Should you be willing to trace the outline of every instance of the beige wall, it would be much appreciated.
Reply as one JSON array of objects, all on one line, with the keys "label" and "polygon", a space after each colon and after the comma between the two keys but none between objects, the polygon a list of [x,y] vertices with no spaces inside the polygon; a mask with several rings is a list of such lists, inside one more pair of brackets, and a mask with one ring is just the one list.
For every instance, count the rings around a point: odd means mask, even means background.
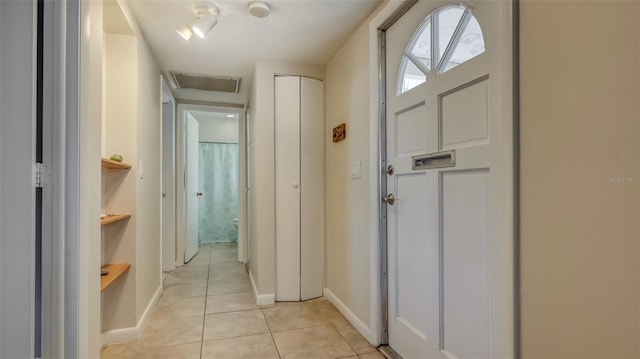
[{"label": "beige wall", "polygon": [[569,2],[523,1],[521,12],[521,137],[522,299],[522,352],[524,358],[640,358],[639,265],[640,155],[640,1],[608,2],[590,1]]},{"label": "beige wall", "polygon": [[[403,3],[399,1],[384,1],[352,35],[327,64],[325,89],[326,103],[325,130],[327,134],[325,147],[326,213],[325,223],[326,227],[326,295],[359,331],[373,344],[379,344],[380,313],[379,294],[379,254],[377,169],[378,155],[377,151],[378,121],[378,44],[377,29]],[[331,129],[341,123],[347,123],[347,140],[334,144],[330,138]],[[350,179],[351,165],[357,161],[361,161],[362,179]]]},{"label": "beige wall", "polygon": [[[82,52],[81,61],[88,68],[83,71],[81,87],[81,105],[87,108],[81,115],[83,123],[80,166],[95,170],[81,172],[81,183],[87,187],[81,191],[91,200],[81,203],[82,214],[87,213],[96,221],[81,217],[81,223],[95,223],[85,234],[89,262],[81,266],[79,273],[97,273],[101,263],[130,262],[132,267],[128,274],[101,295],[99,289],[99,276],[90,281],[91,286],[81,289],[80,298],[88,298],[87,310],[80,313],[81,323],[88,320],[91,324],[80,330],[90,338],[82,343],[87,347],[81,349],[81,357],[97,358],[102,344],[100,332],[118,329],[131,329],[127,333],[103,336],[103,340],[121,340],[134,339],[155,294],[161,286],[160,239],[160,71],[125,2],[119,1],[106,3],[98,2],[83,3],[86,22],[82,25],[84,46],[92,52]],[[99,155],[108,157],[112,153],[122,154],[127,162],[133,165],[133,169],[125,172],[104,171],[100,181]],[[111,225],[102,229],[105,235],[104,241],[99,241],[101,228],[96,220],[101,210],[105,212],[133,212],[133,217],[125,223]],[[115,10],[120,11],[132,27],[123,30],[127,35],[111,33],[103,35],[103,15],[111,20]],[[144,164],[144,179],[139,179],[140,159]],[[100,324],[101,302],[102,306],[102,329]]]},{"label": "beige wall", "polygon": [[[137,295],[136,320],[140,321],[143,314],[149,305],[154,295],[161,285],[161,136],[161,72],[141,32],[138,30],[137,43],[137,85],[138,89],[137,106],[137,149],[138,153],[137,174],[137,204],[136,213],[137,217],[136,236],[136,285]],[[140,167],[142,161],[143,178],[139,175]]]},{"label": "beige wall", "polygon": [[199,118],[196,114],[195,118],[198,120],[199,126],[199,141],[202,142],[227,143],[239,143],[239,122],[238,118],[225,118],[221,119]]},{"label": "beige wall", "polygon": [[255,283],[259,302],[272,300],[275,293],[275,239],[274,190],[275,186],[274,159],[274,74],[296,75],[320,78],[324,78],[324,66],[319,66],[259,61],[256,66],[251,94],[251,141],[250,170],[253,175],[251,181],[251,192],[249,232],[250,269],[251,275]]},{"label": "beige wall", "polygon": [[[326,195],[326,287],[355,314],[357,318],[368,325],[370,321],[370,278],[369,255],[370,250],[369,209],[370,205],[369,194],[372,189],[370,185],[369,136],[370,116],[368,91],[369,93],[368,38],[368,25],[360,27],[333,57],[328,64],[326,72],[325,165]],[[347,137],[344,141],[332,143],[332,128],[341,123],[347,123]],[[362,179],[350,179],[351,164],[355,161],[362,161]]]},{"label": "beige wall", "polygon": [[129,82],[136,77],[136,38],[131,36],[104,33],[104,101],[103,105],[104,123],[102,127],[105,132],[103,138],[104,158],[116,153],[122,155],[125,162],[133,165],[133,169],[126,171],[102,170],[102,213],[133,213],[132,217],[125,222],[102,227],[102,263],[132,263],[133,270],[113,284],[113,288],[102,293],[102,331],[132,327],[136,325],[136,277],[133,273],[138,265],[136,259],[136,241],[138,218],[136,195],[136,165],[138,157],[137,138],[138,133],[137,122],[131,120],[132,114],[137,112],[137,85]]}]

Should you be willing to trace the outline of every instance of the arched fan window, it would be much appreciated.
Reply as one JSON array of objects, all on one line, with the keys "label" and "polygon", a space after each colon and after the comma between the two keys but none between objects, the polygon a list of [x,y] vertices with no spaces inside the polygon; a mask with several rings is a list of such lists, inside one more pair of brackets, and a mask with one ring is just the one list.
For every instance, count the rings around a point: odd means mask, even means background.
[{"label": "arched fan window", "polygon": [[397,95],[401,94],[427,81],[427,75],[433,68],[439,75],[485,52],[485,46],[484,39],[480,25],[472,13],[471,9],[463,4],[459,5],[449,5],[438,9],[428,15],[415,32],[405,50],[400,66],[397,89]]}]

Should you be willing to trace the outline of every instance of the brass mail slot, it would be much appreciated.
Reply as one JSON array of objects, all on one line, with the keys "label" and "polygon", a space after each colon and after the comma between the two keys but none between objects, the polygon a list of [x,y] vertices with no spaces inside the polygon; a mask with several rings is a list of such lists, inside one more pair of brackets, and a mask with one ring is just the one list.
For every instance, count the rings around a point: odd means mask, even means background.
[{"label": "brass mail slot", "polygon": [[455,150],[451,150],[447,151],[444,151],[421,155],[413,156],[412,159],[412,170],[420,170],[436,168],[451,167],[455,167]]}]

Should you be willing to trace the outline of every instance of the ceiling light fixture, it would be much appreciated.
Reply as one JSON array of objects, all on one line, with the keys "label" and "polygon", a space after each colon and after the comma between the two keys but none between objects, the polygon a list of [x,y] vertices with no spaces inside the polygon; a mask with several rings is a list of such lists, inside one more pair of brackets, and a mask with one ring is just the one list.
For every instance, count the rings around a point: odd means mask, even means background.
[{"label": "ceiling light fixture", "polygon": [[192,26],[192,30],[198,37],[203,38],[210,32],[217,23],[217,19],[218,11],[214,5],[209,7],[199,7],[195,9],[197,19],[195,24]]},{"label": "ceiling light fixture", "polygon": [[177,31],[178,34],[186,41],[187,41],[191,38],[192,34],[190,27],[186,26],[181,26]]},{"label": "ceiling light fixture", "polygon": [[194,9],[196,19],[187,24],[182,26],[177,29],[177,33],[186,41],[189,41],[193,34],[195,33],[198,37],[203,38],[214,28],[217,23],[218,10],[216,6],[212,4],[205,6],[201,6]]},{"label": "ceiling light fixture", "polygon": [[258,1],[254,2],[251,2],[248,6],[248,10],[251,15],[255,17],[262,18],[266,17],[270,14],[270,10],[269,5],[263,2]]}]

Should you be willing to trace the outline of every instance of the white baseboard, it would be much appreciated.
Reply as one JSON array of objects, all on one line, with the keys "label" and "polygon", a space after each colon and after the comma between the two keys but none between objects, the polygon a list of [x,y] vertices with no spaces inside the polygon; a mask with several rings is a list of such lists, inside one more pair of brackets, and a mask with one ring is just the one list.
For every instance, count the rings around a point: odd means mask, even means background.
[{"label": "white baseboard", "polygon": [[259,295],[251,272],[249,272],[249,277],[254,295],[256,298],[256,304],[259,305],[270,305],[275,303],[275,293],[265,294],[263,294]]},{"label": "white baseboard", "polygon": [[270,305],[275,303],[275,295],[276,294],[272,293],[270,294],[256,295],[256,304],[259,305]]},{"label": "white baseboard", "polygon": [[354,327],[357,330],[373,345],[375,345],[376,340],[370,328],[355,315],[334,293],[325,287],[324,291],[324,295],[341,313]]},{"label": "white baseboard", "polygon": [[135,327],[126,328],[120,329],[116,329],[108,331],[102,333],[102,345],[104,346],[108,345],[115,344],[125,343],[137,340],[139,336],[139,330],[137,326]]},{"label": "white baseboard", "polygon": [[139,321],[138,322],[137,328],[139,329],[139,333],[141,333],[151,312],[155,306],[155,305],[162,294],[163,293],[163,289],[162,282],[159,287],[157,289],[154,295],[151,299],[144,311]]},{"label": "white baseboard", "polygon": [[102,346],[106,345],[124,343],[134,341],[138,339],[150,313],[162,293],[163,289],[162,284],[161,284],[147,306],[136,326],[134,327],[118,329],[107,331],[102,333]]}]

